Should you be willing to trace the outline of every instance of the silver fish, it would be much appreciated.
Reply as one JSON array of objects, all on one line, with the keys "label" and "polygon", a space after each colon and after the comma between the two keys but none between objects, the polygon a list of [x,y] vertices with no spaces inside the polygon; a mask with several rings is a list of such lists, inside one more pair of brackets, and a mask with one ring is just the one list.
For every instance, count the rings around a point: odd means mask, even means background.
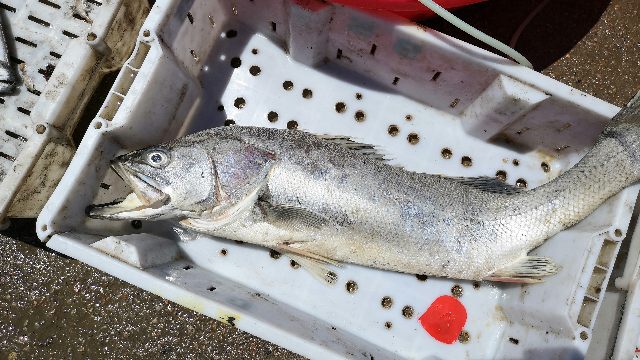
[{"label": "silver fish", "polygon": [[592,149],[572,168],[548,183],[526,192],[494,178],[451,178],[408,171],[386,164],[372,146],[360,144],[340,136],[319,136],[296,130],[235,126],[213,128],[150,148],[131,152],[112,161],[112,168],[134,189],[124,202],[114,205],[94,205],[88,212],[90,217],[108,219],[175,220],[189,230],[270,247],[290,257],[308,270],[317,278],[329,284],[336,282],[336,274],[323,264],[353,263],[392,271],[460,279],[535,282],[542,276],[556,273],[557,268],[550,258],[526,255],[533,249],[555,234],[579,222],[610,197],[640,179],[640,92],[609,123]]}]

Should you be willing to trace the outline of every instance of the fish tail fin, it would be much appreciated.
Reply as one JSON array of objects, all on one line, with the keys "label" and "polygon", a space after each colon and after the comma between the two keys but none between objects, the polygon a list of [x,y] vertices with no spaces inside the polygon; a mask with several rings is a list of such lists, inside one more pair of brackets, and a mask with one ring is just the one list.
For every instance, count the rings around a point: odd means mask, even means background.
[{"label": "fish tail fin", "polygon": [[542,282],[539,277],[557,274],[559,267],[553,263],[551,258],[539,256],[526,256],[509,265],[508,266],[497,270],[482,280],[508,282],[533,283]]}]

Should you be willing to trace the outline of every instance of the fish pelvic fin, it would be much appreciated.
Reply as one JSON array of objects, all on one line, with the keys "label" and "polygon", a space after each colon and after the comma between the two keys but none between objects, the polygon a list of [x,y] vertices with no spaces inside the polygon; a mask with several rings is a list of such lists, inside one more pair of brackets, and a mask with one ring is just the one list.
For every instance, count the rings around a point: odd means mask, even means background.
[{"label": "fish pelvic fin", "polygon": [[333,286],[337,281],[338,277],[336,273],[323,264],[330,264],[335,266],[342,267],[342,264],[334,260],[315,254],[311,253],[283,244],[279,244],[272,249],[288,257],[297,263],[310,273],[315,278],[326,285]]},{"label": "fish pelvic fin", "polygon": [[508,282],[533,283],[544,281],[538,277],[553,275],[557,273],[559,268],[553,261],[551,258],[539,256],[526,256],[505,267],[497,270],[482,280],[486,280]]}]

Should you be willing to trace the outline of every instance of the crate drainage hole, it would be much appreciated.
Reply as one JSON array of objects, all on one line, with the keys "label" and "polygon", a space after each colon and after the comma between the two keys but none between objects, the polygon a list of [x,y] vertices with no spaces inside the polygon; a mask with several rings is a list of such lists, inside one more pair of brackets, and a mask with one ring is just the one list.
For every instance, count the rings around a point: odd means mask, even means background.
[{"label": "crate drainage hole", "polygon": [[56,9],[60,9],[61,7],[60,5],[50,2],[52,1],[44,0],[39,0],[39,2],[54,8]]},{"label": "crate drainage hole", "polygon": [[361,93],[356,93],[355,98],[358,100],[362,100],[363,97]]},{"label": "crate drainage hole", "polygon": [[100,183],[100,188],[107,190],[109,190],[111,186],[108,184],[104,183]]},{"label": "crate drainage hole", "polygon": [[151,34],[149,30],[144,30],[143,33],[143,37],[149,37]]},{"label": "crate drainage hole", "polygon": [[131,223],[132,228],[137,229],[135,230],[141,229],[142,225],[142,221],[140,220],[132,220]]},{"label": "crate drainage hole", "polygon": [[241,97],[237,98],[236,98],[234,102],[234,106],[239,109],[241,109],[245,107],[246,103],[245,99]]},{"label": "crate drainage hole", "polygon": [[226,121],[225,119],[224,126],[229,126],[234,125],[237,123],[232,119],[227,119]]},{"label": "crate drainage hole", "polygon": [[251,50],[252,54],[257,55],[259,51],[259,50],[255,48]]},{"label": "crate drainage hole", "polygon": [[393,305],[393,300],[392,298],[388,296],[384,296],[381,300],[381,306],[385,309],[390,309]]},{"label": "crate drainage hole", "polygon": [[426,282],[428,280],[428,276],[426,275],[416,274],[416,277],[419,282]]},{"label": "crate drainage hole", "polygon": [[414,145],[418,144],[419,140],[419,138],[418,134],[414,133],[410,133],[407,137],[407,141],[412,145]]},{"label": "crate drainage hole", "polygon": [[272,249],[269,252],[269,254],[271,258],[276,260],[280,258],[282,255],[278,252]]},{"label": "crate drainage hole", "polygon": [[255,65],[250,67],[249,71],[251,75],[256,76],[260,74],[261,72],[261,68],[258,66]]},{"label": "crate drainage hole", "polygon": [[366,115],[363,110],[358,110],[354,115],[354,117],[357,122],[361,122],[365,121],[366,117]]},{"label": "crate drainage hole", "polygon": [[224,111],[224,107],[223,105],[219,105],[217,108],[218,111]]},{"label": "crate drainage hole", "polygon": [[42,125],[37,125],[36,128],[36,132],[39,134],[44,134],[44,133],[46,130],[46,126]]},{"label": "crate drainage hole", "polygon": [[580,338],[584,341],[586,341],[588,339],[588,335],[586,331],[582,331],[580,334]]},{"label": "crate drainage hole", "polygon": [[312,90],[305,88],[302,92],[302,97],[306,99],[308,99],[312,98]]},{"label": "crate drainage hole", "polygon": [[459,334],[458,339],[458,341],[463,344],[465,344],[469,342],[470,340],[470,335],[468,331],[464,330]]},{"label": "crate drainage hole", "polygon": [[461,159],[461,164],[465,167],[471,167],[472,165],[472,161],[471,157],[467,156],[463,156]]},{"label": "crate drainage hole", "polygon": [[346,291],[351,294],[353,294],[358,290],[358,286],[356,282],[352,280],[350,280],[346,282],[345,287]]},{"label": "crate drainage hole", "polygon": [[193,266],[189,265],[187,265],[183,267],[183,270],[189,270],[193,268]]},{"label": "crate drainage hole", "polygon": [[384,325],[387,330],[390,330],[392,327],[392,323],[388,321],[384,323]]},{"label": "crate drainage hole", "polygon": [[513,159],[512,164],[515,166],[519,166],[520,163],[518,159]]},{"label": "crate drainage hole", "polygon": [[455,284],[451,289],[452,296],[456,298],[460,298],[463,294],[463,288],[459,285]]},{"label": "crate drainage hole", "polygon": [[510,340],[508,341],[515,345],[518,345],[519,341],[520,340],[511,337],[507,340]]},{"label": "crate drainage hole", "polygon": [[102,127],[102,122],[97,122],[95,123],[94,124],[94,128],[97,129],[101,129]]},{"label": "crate drainage hole", "polygon": [[412,115],[406,115],[405,118],[406,121],[410,121],[414,119],[413,118]]},{"label": "crate drainage hole", "polygon": [[235,68],[239,68],[241,65],[241,59],[238,57],[233,57],[230,62],[231,67]]},{"label": "crate drainage hole", "polygon": [[291,130],[296,130],[298,128],[298,124],[297,121],[293,120],[292,120],[287,123],[287,128]]},{"label": "crate drainage hole", "polygon": [[402,315],[407,319],[411,319],[414,315],[414,309],[412,306],[406,305],[408,306],[404,306],[402,310]]},{"label": "crate drainage hole", "polygon": [[398,135],[399,133],[399,127],[396,125],[390,125],[387,130],[387,131],[389,135],[394,137]]},{"label": "crate drainage hole", "polygon": [[475,290],[479,290],[480,288],[480,282],[476,281],[474,281],[472,287],[473,285],[473,289]]},{"label": "crate drainage hole", "polygon": [[292,81],[291,81],[288,80],[283,82],[283,88],[288,91],[292,90],[294,85]]},{"label": "crate drainage hole", "polygon": [[225,248],[224,248],[220,250],[220,254],[223,256],[227,256],[228,252],[229,251]]},{"label": "crate drainage hole", "polygon": [[45,223],[43,226],[42,224],[41,230],[44,232],[46,232],[48,228],[48,227]]},{"label": "crate drainage hole", "polygon": [[498,178],[503,181],[506,181],[507,179],[507,172],[503,170],[498,170],[495,175]]},{"label": "crate drainage hole", "polygon": [[546,162],[542,162],[541,165],[541,169],[546,173],[550,171],[550,167]]},{"label": "crate drainage hole", "polygon": [[453,154],[452,155],[452,150],[448,148],[443,148],[441,151],[441,156],[445,159],[451,159]]},{"label": "crate drainage hole", "polygon": [[337,102],[335,106],[335,111],[338,113],[342,113],[346,112],[346,104],[343,102]]},{"label": "crate drainage hole", "polygon": [[27,138],[26,138],[11,131],[7,130],[5,130],[5,134],[13,138],[23,142],[27,142],[28,141]]},{"label": "crate drainage hole", "polygon": [[274,123],[278,120],[278,113],[273,111],[272,111],[267,114],[267,118],[269,122]]},{"label": "crate drainage hole", "polygon": [[208,291],[212,291],[216,290],[216,287],[212,287],[214,286],[207,288]]},{"label": "crate drainage hole", "polygon": [[231,38],[235,38],[238,34],[238,33],[235,29],[231,29],[227,31],[225,35],[227,39],[228,38],[231,39]]},{"label": "crate drainage hole", "polygon": [[522,188],[527,188],[527,181],[525,179],[521,178],[520,177],[517,181],[516,179],[516,186]]},{"label": "crate drainage hole", "polygon": [[290,260],[290,265],[293,269],[297,269],[301,266],[298,263],[293,260]]}]

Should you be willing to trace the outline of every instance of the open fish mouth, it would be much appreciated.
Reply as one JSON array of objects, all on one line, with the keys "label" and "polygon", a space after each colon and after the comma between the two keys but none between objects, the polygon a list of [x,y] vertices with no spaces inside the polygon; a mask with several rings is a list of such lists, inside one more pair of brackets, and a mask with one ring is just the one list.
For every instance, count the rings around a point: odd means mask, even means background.
[{"label": "open fish mouth", "polygon": [[170,205],[171,200],[170,196],[162,191],[159,184],[153,179],[147,176],[127,167],[117,160],[111,162],[112,169],[134,190],[124,199],[102,204],[94,204],[87,207],[86,212],[87,216],[96,219],[125,220],[144,220],[157,219],[161,216],[166,213]]}]

